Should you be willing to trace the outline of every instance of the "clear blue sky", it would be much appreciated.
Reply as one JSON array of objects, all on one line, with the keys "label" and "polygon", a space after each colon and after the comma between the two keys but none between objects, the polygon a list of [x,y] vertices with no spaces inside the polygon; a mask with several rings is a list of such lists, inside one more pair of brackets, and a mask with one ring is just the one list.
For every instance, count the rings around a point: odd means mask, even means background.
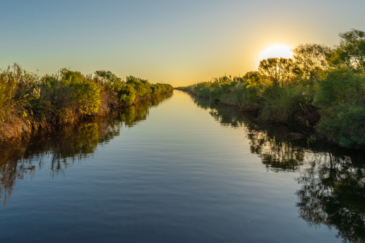
[{"label": "clear blue sky", "polygon": [[273,44],[282,44],[292,48],[301,43],[317,43],[332,46],[339,43],[338,34],[354,28],[365,31],[365,0],[312,0],[302,1],[286,0],[226,1],[206,0],[132,1],[110,0],[98,1],[92,0],[46,1],[26,0],[22,1],[4,0],[1,4],[0,18],[1,36],[0,67],[4,68],[8,65],[16,62],[26,69],[33,72],[39,69],[39,74],[52,73],[64,67],[80,71],[86,74],[99,70],[109,70],[120,76],[133,75],[148,79],[152,82],[163,82],[175,85],[186,85],[226,74],[238,75],[257,68],[257,60],[262,50]]}]

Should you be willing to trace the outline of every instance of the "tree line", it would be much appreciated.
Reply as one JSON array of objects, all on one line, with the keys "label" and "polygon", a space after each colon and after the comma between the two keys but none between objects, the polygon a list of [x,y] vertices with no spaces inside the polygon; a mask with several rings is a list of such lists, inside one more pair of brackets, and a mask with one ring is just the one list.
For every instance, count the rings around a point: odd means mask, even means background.
[{"label": "tree line", "polygon": [[172,93],[173,87],[168,84],[153,84],[144,79],[139,78],[132,76],[127,76],[125,81],[118,77],[110,71],[97,71],[92,75],[84,75],[77,71],[72,71],[65,68],[54,74],[41,77],[36,74],[27,71],[23,69],[15,63],[14,66],[0,71],[0,142],[14,138],[24,134],[30,134],[34,131],[52,129],[56,126],[74,122],[87,118],[98,116],[103,116],[124,106],[131,106],[143,100],[158,96],[164,93]]},{"label": "tree line", "polygon": [[310,127],[316,130],[315,138],[322,138],[345,147],[354,148],[365,148],[365,32],[356,29],[340,34],[340,41],[339,45],[332,47],[316,44],[301,44],[293,50],[293,58],[269,58],[261,61],[257,71],[251,71],[240,77],[223,76],[207,82],[203,82],[186,87],[179,88],[196,95],[227,104],[237,106],[241,109],[252,114],[261,122],[282,123]]}]

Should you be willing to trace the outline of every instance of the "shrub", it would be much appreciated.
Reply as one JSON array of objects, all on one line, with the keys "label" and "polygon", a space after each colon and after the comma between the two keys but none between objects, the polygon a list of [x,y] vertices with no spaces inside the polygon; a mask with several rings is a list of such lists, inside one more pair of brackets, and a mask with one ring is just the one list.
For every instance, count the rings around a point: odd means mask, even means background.
[{"label": "shrub", "polygon": [[62,80],[66,82],[67,83],[79,83],[83,81],[84,80],[84,76],[79,72],[75,71],[71,71],[67,69],[64,68],[63,70],[62,68],[60,72],[62,76]]},{"label": "shrub", "polygon": [[101,81],[101,82],[105,87],[106,85],[105,90],[108,90],[109,88],[116,92],[119,92],[121,89],[123,85],[122,79],[116,76],[116,75],[109,71],[97,71],[95,72],[96,76],[96,80],[97,82],[100,77]]},{"label": "shrub", "polygon": [[127,77],[127,84],[115,75],[109,71],[97,71],[94,78],[90,75],[83,75],[79,72],[66,69],[61,69],[57,74],[51,75],[46,75],[41,78],[20,68],[16,63],[13,68],[9,68],[0,71],[0,140],[16,136],[20,134],[24,131],[31,131],[32,128],[36,130],[40,127],[46,127],[50,125],[63,124],[75,121],[88,116],[93,116],[97,114],[103,115],[122,105],[132,106],[139,97],[145,97],[158,96],[165,92],[172,92],[173,89],[171,85],[163,84],[157,84],[151,85],[148,81],[131,76]]},{"label": "shrub", "polygon": [[294,118],[297,113],[302,111],[303,106],[307,105],[308,98],[306,94],[306,89],[301,86],[297,84],[292,84],[280,87],[275,85],[270,85],[264,90],[263,95],[263,105],[262,110],[260,114],[260,119],[267,121],[271,121],[283,123],[291,122]]},{"label": "shrub", "polygon": [[129,84],[124,84],[118,93],[118,97],[120,97],[120,101],[126,103],[124,104],[130,105],[134,104],[136,97],[136,92],[133,86]]},{"label": "shrub", "polygon": [[95,115],[97,112],[99,108],[100,102],[100,92],[96,84],[92,82],[84,81],[85,82],[72,84],[73,94],[73,103],[77,111],[82,115]]},{"label": "shrub", "polygon": [[200,83],[198,84],[194,87],[194,91],[196,94],[196,95],[201,97],[208,98],[210,97],[210,87],[209,89],[210,83]]},{"label": "shrub", "polygon": [[126,81],[127,84],[131,85],[134,89],[137,97],[141,97],[150,95],[151,90],[150,89],[150,85],[148,81],[143,79],[137,78],[133,76],[127,76]]},{"label": "shrub", "polygon": [[14,84],[8,82],[4,76],[0,76],[0,123],[4,122],[6,118],[9,111],[13,104],[12,99],[13,98],[15,89]]},{"label": "shrub", "polygon": [[331,141],[336,142],[345,147],[365,147],[365,75],[364,73],[357,73],[347,67],[342,67],[332,71],[328,74],[327,78],[319,82],[319,90],[315,97],[313,104],[320,108],[321,119],[316,127],[318,131],[324,133]]}]

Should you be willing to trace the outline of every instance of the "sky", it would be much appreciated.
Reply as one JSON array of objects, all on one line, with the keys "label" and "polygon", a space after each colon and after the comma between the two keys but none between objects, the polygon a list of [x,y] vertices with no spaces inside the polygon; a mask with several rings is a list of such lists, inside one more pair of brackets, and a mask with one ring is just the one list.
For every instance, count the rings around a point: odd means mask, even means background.
[{"label": "sky", "polygon": [[339,44],[339,33],[354,29],[365,30],[365,0],[308,0],[304,1],[288,0],[220,0],[132,0],[127,1],[117,0],[95,0],[31,1],[3,0],[0,6],[0,69],[16,63],[27,70],[41,75],[54,73],[64,67],[90,75],[97,70],[108,70],[120,77],[131,75],[146,79],[153,83],[169,83],[176,87],[188,85],[225,75],[242,76],[248,71],[257,70],[259,59],[264,49],[275,44],[283,45],[293,48],[302,43],[314,43],[332,46]]}]

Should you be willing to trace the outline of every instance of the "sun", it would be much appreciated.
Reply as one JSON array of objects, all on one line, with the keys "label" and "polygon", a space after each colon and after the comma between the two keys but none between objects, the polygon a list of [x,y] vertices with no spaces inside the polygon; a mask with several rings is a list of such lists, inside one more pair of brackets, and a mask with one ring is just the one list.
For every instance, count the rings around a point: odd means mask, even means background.
[{"label": "sun", "polygon": [[291,58],[293,57],[293,53],[288,46],[277,44],[278,45],[274,45],[270,46],[263,51],[260,56],[259,61],[259,62],[264,59],[271,58],[281,58],[279,57],[287,58]]}]

